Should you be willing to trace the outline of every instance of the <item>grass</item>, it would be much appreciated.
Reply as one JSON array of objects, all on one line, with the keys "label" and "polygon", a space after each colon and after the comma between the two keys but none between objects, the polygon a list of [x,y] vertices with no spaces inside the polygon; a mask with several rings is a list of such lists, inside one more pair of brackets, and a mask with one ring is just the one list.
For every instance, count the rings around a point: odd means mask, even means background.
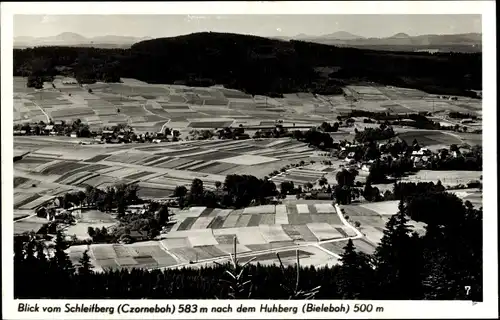
[{"label": "grass", "polygon": [[328,223],[311,223],[306,225],[309,229],[319,241],[337,238],[341,238],[342,234],[340,233]]},{"label": "grass", "polygon": [[398,212],[398,207],[399,201],[397,200],[393,200],[395,201],[387,201],[370,203],[361,205],[361,206],[370,210],[372,210],[380,215],[393,215]]},{"label": "grass", "polygon": [[170,196],[173,192],[173,188],[167,188],[169,187],[161,188],[156,188],[144,186],[140,186],[138,193],[139,197],[150,198],[162,198]]},{"label": "grass", "polygon": [[46,219],[37,217],[36,216],[34,217],[30,217],[30,218],[19,221],[14,222],[14,234],[21,234],[25,232],[35,231],[35,232],[39,230],[47,221]]},{"label": "grass", "polygon": [[237,243],[240,243],[237,241],[236,234],[225,234],[223,235],[219,235],[215,236],[216,239],[219,244],[224,245],[229,245],[233,243],[233,239],[236,238]]},{"label": "grass", "polygon": [[41,197],[41,195],[36,193],[34,194],[28,194],[18,201],[15,201],[14,205],[14,209],[17,209],[26,205],[32,202]]},{"label": "grass", "polygon": [[253,165],[271,162],[278,160],[279,159],[267,157],[254,155],[238,155],[240,156],[236,156],[229,158],[218,160],[221,162],[230,163],[240,165]]},{"label": "grass", "polygon": [[442,144],[447,145],[456,144],[460,145],[461,141],[451,135],[438,131],[424,131],[417,130],[413,131],[402,132],[397,136],[401,139],[405,140],[408,144],[412,143],[415,138],[421,146],[440,145]]},{"label": "grass", "polygon": [[222,172],[236,168],[239,165],[235,164],[215,162],[214,162],[205,167],[200,168],[202,169],[197,169],[196,171],[213,174],[218,174]]},{"label": "grass", "polygon": [[361,216],[366,217],[364,216],[371,217],[369,216],[375,217],[379,217],[379,214],[376,212],[367,208],[366,206],[358,205],[350,205],[348,206],[342,206],[342,209],[344,209],[346,213],[349,217],[356,217]]},{"label": "grass", "polygon": [[13,181],[14,187],[15,188],[20,185],[30,180],[24,177],[14,177]]},{"label": "grass", "polygon": [[414,181],[412,182],[426,181],[430,182],[431,181],[435,183],[439,180],[445,185],[450,185],[465,184],[472,180],[478,180],[483,173],[482,171],[437,171],[425,170],[421,170],[413,175],[411,175],[402,179],[404,181]]},{"label": "grass", "polygon": [[112,245],[109,245],[106,244],[102,245],[95,245],[90,247],[92,251],[92,255],[94,256],[96,260],[101,260],[116,259],[117,255]]},{"label": "grass", "polygon": [[178,231],[182,231],[191,229],[191,228],[196,221],[197,219],[197,217],[188,217],[181,223],[177,229]]},{"label": "grass", "polygon": [[57,183],[61,183],[65,180],[77,174],[85,171],[88,172],[95,172],[109,167],[105,165],[96,164],[98,165],[90,165],[84,164],[84,165],[68,172],[59,177],[55,182]]},{"label": "grass", "polygon": [[85,160],[85,162],[89,162],[93,163],[98,162],[104,160],[110,156],[112,156],[109,154],[100,154],[102,155],[97,155],[89,159]]},{"label": "grass", "polygon": [[214,229],[219,229],[223,227],[224,221],[225,221],[223,217],[216,216],[218,217],[215,217],[207,227],[207,228]]},{"label": "grass", "polygon": [[155,172],[143,171],[125,177],[125,179],[136,180],[146,176],[154,173]]},{"label": "grass", "polygon": [[41,173],[45,175],[52,175],[57,174],[57,175],[66,173],[79,168],[87,166],[87,164],[77,163],[79,162],[66,161],[62,161],[44,169]]},{"label": "grass", "polygon": [[[224,159],[229,157],[234,156],[234,153],[227,152],[214,150],[213,152],[196,155],[192,155],[188,156],[189,159],[196,160],[212,161]],[[216,165],[217,163],[213,164]]]}]

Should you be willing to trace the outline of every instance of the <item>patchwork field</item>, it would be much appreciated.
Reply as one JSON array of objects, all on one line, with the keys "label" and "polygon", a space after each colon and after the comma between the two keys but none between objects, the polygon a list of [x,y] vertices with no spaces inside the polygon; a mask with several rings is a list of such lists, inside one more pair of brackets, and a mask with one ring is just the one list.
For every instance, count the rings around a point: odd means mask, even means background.
[{"label": "patchwork field", "polygon": [[[481,103],[461,98],[457,101],[438,100],[425,92],[401,88],[359,85],[347,86],[344,95],[324,96],[305,93],[287,94],[282,98],[253,97],[240,91],[218,87],[202,88],[168,85],[152,85],[133,79],[122,79],[122,83],[97,83],[81,87],[69,80],[57,76],[52,85],[48,83],[43,90],[28,89],[23,78],[14,78],[14,123],[55,120],[71,121],[78,118],[94,129],[121,123],[131,125],[137,133],[157,132],[166,126],[180,131],[183,139],[193,130],[242,126],[249,135],[259,128],[272,128],[279,118],[285,126],[305,128],[337,120],[337,116],[352,109],[398,113],[447,110],[462,112],[481,110]],[[200,178],[207,189],[214,188],[216,181],[223,182],[228,174],[250,174],[261,178],[292,164],[317,160],[317,164],[291,168],[271,178],[278,185],[284,181],[292,181],[297,186],[316,182],[323,176],[333,183],[338,165],[330,166],[318,165],[322,156],[303,143],[288,138],[245,140],[194,140],[153,144],[95,145],[78,145],[81,140],[64,137],[16,137],[14,141],[15,153],[24,157],[14,163],[14,228],[16,233],[39,229],[47,220],[30,216],[34,209],[56,196],[72,190],[83,190],[87,184],[101,188],[119,183],[139,183],[139,197],[157,199],[169,197],[177,185],[189,185],[194,178]],[[238,210],[195,207],[176,213],[173,227],[158,240],[125,245],[111,244],[90,245],[91,259],[97,270],[109,268],[167,268],[183,266],[195,267],[227,258],[236,242],[241,262],[256,257],[259,263],[276,263],[276,252],[280,252],[284,264],[293,264],[298,249],[302,264],[317,266],[336,264],[348,238],[353,238],[357,249],[371,254],[380,240],[389,216],[397,212],[397,202],[391,201],[343,206],[351,224],[360,223],[358,230],[345,224],[330,201],[286,201],[280,205],[251,207]],[[423,146],[436,146],[481,141],[480,135],[454,134],[445,132],[421,130],[401,130],[399,137],[410,143],[415,139]],[[415,175],[404,178],[413,181],[442,181],[445,185],[463,183],[479,178],[480,172],[421,171]],[[65,230],[66,234],[86,239],[88,226],[110,227],[117,222],[112,216],[96,212],[85,212],[78,219],[78,223]],[[474,190],[458,190],[456,194],[478,206],[483,202],[480,193]],[[344,128],[331,136],[335,139],[353,139],[353,128]],[[76,262],[87,247],[77,246],[69,248],[70,258]],[[424,225],[412,222],[416,232],[424,232]],[[360,173],[358,181],[367,178]]]},{"label": "patchwork field", "polygon": [[345,88],[346,95],[324,96],[305,93],[286,94],[283,98],[268,98],[261,96],[252,96],[236,90],[219,87],[200,88],[172,85],[149,84],[133,79],[122,79],[122,83],[98,83],[80,86],[76,82],[57,76],[52,83],[39,90],[26,87],[26,78],[14,77],[14,122],[38,121],[47,119],[71,121],[78,118],[96,127],[119,123],[131,124],[137,132],[158,131],[165,123],[170,121],[175,129],[205,128],[210,129],[221,128],[235,124],[254,125],[259,122],[261,126],[270,120],[285,119],[291,123],[300,122],[319,124],[324,121],[335,121],[339,113],[349,111],[352,107],[369,111],[387,111],[393,113],[405,113],[417,111],[435,111],[446,110],[462,112],[481,111],[480,101],[460,97],[457,101],[441,100],[434,96],[418,90],[382,86],[354,85]]},{"label": "patchwork field", "polygon": [[[51,183],[68,190],[77,190],[88,185],[102,188],[118,183],[139,183],[141,196],[147,198],[164,198],[169,196],[177,185],[189,185],[194,178],[200,178],[207,188],[214,188],[215,181],[224,181],[227,174],[251,174],[261,178],[289,164],[309,159],[313,151],[302,143],[287,138],[279,139],[245,140],[219,140],[185,141],[151,145],[137,144],[115,145],[79,145],[75,140],[66,137],[28,136],[15,136],[14,141],[14,150],[19,154],[24,154],[23,158],[15,162],[14,167],[19,174],[14,181],[15,190],[22,189],[23,194],[32,195],[34,198],[21,199],[15,203],[17,207],[25,206],[31,201],[37,200],[35,194],[40,190],[33,188],[25,176],[46,183]],[[47,192],[42,195],[52,195]],[[295,156],[291,160],[290,155]]]},{"label": "patchwork field", "polygon": [[[174,268],[184,266],[196,267],[209,263],[226,260],[234,249],[233,241],[236,241],[236,249],[242,262],[255,257],[255,262],[269,264],[277,263],[276,255],[278,251],[285,264],[293,264],[297,249],[303,264],[319,266],[339,263],[339,256],[343,251],[348,238],[352,238],[357,249],[366,253],[373,253],[382,236],[388,218],[397,212],[398,201],[390,201],[342,206],[351,224],[360,223],[359,232],[352,227],[343,223],[334,206],[329,203],[317,203],[302,200],[300,203],[271,206],[260,206],[237,210],[216,209],[203,207],[194,207],[177,212],[175,225],[168,233],[161,235],[162,240],[137,243],[128,245],[91,245],[91,257],[97,270],[109,268]],[[413,229],[422,235],[425,231],[425,224],[409,221]],[[76,260],[81,249],[77,247],[71,247],[68,252]],[[474,191],[466,189],[468,197]]]},{"label": "patchwork field", "polygon": [[412,175],[402,178],[403,181],[422,182],[432,182],[436,183],[439,179],[445,186],[449,185],[454,186],[460,184],[466,184],[472,181],[480,180],[482,175],[482,171],[441,171],[425,170],[421,170],[416,173]]},{"label": "patchwork field", "polygon": [[[357,236],[351,227],[343,224],[334,207],[330,203],[316,204],[310,201],[308,203],[251,207],[241,210],[230,210],[201,207],[194,207],[177,212],[175,216],[177,222],[168,233],[161,235],[162,240],[136,243],[128,245],[114,244],[104,244],[90,245],[91,260],[98,270],[109,268],[153,268],[176,267],[186,265],[197,265],[227,258],[233,251],[233,241],[237,242],[237,251],[243,261],[255,257],[258,263],[276,263],[276,252],[280,252],[280,256],[285,263],[294,263],[295,250],[299,250],[301,261],[307,265],[321,265],[338,263],[338,255],[316,247],[319,243],[327,243],[331,241],[339,241],[345,243],[346,238]],[[80,221],[86,230],[89,224],[99,222],[105,226],[111,225],[115,219],[107,214],[91,211],[83,213],[76,227],[65,231],[83,238],[85,234],[76,233]],[[82,252],[82,248],[78,246],[69,248],[69,253],[73,260],[77,261]],[[298,216],[303,218],[292,218]]]}]

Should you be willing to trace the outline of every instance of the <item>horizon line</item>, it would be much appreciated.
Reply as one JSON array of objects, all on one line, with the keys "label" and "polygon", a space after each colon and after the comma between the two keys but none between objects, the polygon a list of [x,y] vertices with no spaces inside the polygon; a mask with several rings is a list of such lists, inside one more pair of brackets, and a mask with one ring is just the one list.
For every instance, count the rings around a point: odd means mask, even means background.
[{"label": "horizon line", "polygon": [[254,36],[266,38],[290,38],[292,39],[300,36],[315,37],[319,37],[328,36],[337,33],[343,32],[366,39],[380,39],[389,38],[395,35],[400,34],[405,34],[411,37],[428,36],[435,35],[439,36],[471,34],[482,34],[482,32],[472,32],[450,33],[429,33],[412,35],[408,33],[404,32],[396,32],[389,36],[379,37],[369,37],[349,32],[350,31],[340,30],[325,34],[316,35],[312,34],[307,34],[301,33],[293,36],[279,35],[280,34],[266,36],[255,34],[234,32],[228,31],[219,31],[205,30],[203,31],[197,31],[188,33],[184,33],[176,35],[155,36],[155,37],[145,35],[141,36],[126,35],[112,34],[106,34],[90,36],[87,36],[77,32],[69,31],[64,31],[57,34],[52,35],[48,36],[43,36],[35,37],[37,36],[24,35],[14,36],[13,39],[18,38],[24,37],[28,37],[36,39],[55,37],[67,33],[75,34],[83,37],[89,39],[100,37],[111,36],[121,37],[142,38],[149,38],[153,39],[166,38],[172,38],[194,34],[205,33],[222,33]]}]

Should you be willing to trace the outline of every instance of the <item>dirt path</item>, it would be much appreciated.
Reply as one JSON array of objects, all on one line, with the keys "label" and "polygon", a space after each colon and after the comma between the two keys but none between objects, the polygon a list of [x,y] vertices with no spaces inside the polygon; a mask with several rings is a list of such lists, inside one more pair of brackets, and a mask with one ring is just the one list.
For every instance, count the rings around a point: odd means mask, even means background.
[{"label": "dirt path", "polygon": [[42,107],[41,107],[33,100],[32,99],[33,104],[39,108],[46,117],[47,123],[47,124],[50,123],[50,119],[51,120],[49,116]]}]

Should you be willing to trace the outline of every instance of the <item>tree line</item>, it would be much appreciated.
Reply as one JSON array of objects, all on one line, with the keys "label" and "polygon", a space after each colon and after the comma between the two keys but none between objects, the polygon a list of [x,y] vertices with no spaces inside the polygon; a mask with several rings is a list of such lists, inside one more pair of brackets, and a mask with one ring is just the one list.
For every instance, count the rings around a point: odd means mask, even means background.
[{"label": "tree line", "polygon": [[[14,297],[19,298],[32,298],[155,299],[229,299],[233,298],[272,299],[304,298],[296,292],[309,292],[312,298],[323,299],[410,300],[467,300],[482,301],[482,208],[476,209],[468,202],[464,203],[454,195],[438,190],[428,190],[424,192],[406,196],[400,201],[398,212],[389,219],[381,241],[372,255],[357,251],[354,241],[350,240],[346,243],[340,260],[343,264],[330,267],[265,266],[239,263],[206,266],[198,269],[187,268],[160,270],[130,269],[94,271],[87,251],[76,264],[72,263],[65,251],[67,244],[61,234],[57,235],[53,252],[49,257],[43,243],[28,235],[16,237],[14,243]],[[410,219],[426,222],[426,232],[422,235],[412,231],[408,223]],[[296,290],[288,290],[297,272],[301,272]],[[241,277],[229,277],[228,271],[234,275],[242,273]],[[238,295],[235,295],[234,288],[238,288]],[[470,286],[471,290],[467,291],[464,286]]]},{"label": "tree line", "polygon": [[[59,74],[75,77],[81,83],[92,83],[96,81],[117,82],[123,77],[134,78],[151,83],[174,83],[195,86],[204,86],[220,84],[252,94],[275,96],[290,92],[312,92],[322,94],[342,94],[342,86],[349,82],[363,80],[389,85],[420,89],[432,93],[477,96],[470,89],[481,90],[482,64],[481,53],[467,54],[439,54],[400,52],[389,52],[331,46],[298,41],[282,41],[253,36],[224,33],[203,32],[178,37],[154,39],[136,43],[129,49],[114,49],[63,47],[42,47],[22,49],[14,49],[14,76],[30,76],[30,84],[36,87],[49,78]],[[314,68],[335,65],[339,70],[325,77]]]},{"label": "tree line", "polygon": [[202,180],[195,178],[192,182],[189,190],[184,186],[177,186],[173,192],[173,196],[179,198],[179,207],[204,206],[216,208],[241,208],[253,205],[268,204],[271,198],[278,195],[278,192],[275,183],[267,178],[260,179],[250,175],[240,175],[232,174],[226,176],[224,182],[219,181],[215,183],[216,190],[206,189]]}]

